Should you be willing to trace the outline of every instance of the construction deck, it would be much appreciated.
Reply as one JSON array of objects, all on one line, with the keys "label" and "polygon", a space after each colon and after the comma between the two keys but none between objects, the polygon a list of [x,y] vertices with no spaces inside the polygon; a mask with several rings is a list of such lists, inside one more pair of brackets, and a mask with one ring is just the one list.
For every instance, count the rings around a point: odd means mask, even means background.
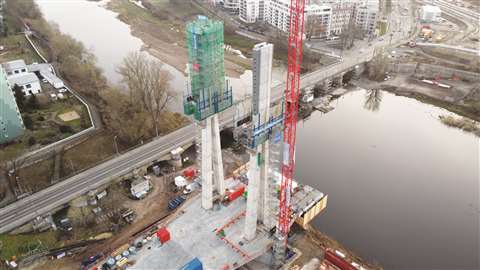
[{"label": "construction deck", "polygon": [[180,209],[181,213],[166,226],[170,232],[171,240],[162,246],[157,239],[152,240],[148,245],[130,259],[135,264],[127,269],[179,269],[195,257],[199,258],[203,265],[204,269],[226,269],[227,265],[231,269],[236,268],[252,260],[266,252],[272,245],[273,239],[268,237],[267,233],[260,230],[255,240],[248,242],[243,239],[244,221],[244,213],[246,206],[245,199],[239,198],[226,206],[221,206],[216,210],[204,210],[201,206],[201,195],[199,194],[189,200],[187,205]]}]

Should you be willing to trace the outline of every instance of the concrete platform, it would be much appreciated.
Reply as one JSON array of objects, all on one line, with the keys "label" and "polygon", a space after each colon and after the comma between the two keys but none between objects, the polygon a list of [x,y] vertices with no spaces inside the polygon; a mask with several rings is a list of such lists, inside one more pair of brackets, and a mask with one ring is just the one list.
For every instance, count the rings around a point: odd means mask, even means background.
[{"label": "concrete platform", "polygon": [[270,248],[273,242],[266,231],[261,231],[253,241],[248,242],[243,238],[244,218],[243,213],[246,207],[245,199],[239,198],[226,206],[220,206],[218,210],[204,210],[201,206],[201,195],[199,194],[189,200],[187,205],[180,209],[181,213],[166,226],[171,233],[171,240],[162,246],[157,239],[153,240],[137,254],[131,257],[130,261],[135,264],[127,269],[178,269],[197,256],[202,262],[204,269],[227,269],[227,265],[231,269],[236,268],[248,262],[261,255]]}]

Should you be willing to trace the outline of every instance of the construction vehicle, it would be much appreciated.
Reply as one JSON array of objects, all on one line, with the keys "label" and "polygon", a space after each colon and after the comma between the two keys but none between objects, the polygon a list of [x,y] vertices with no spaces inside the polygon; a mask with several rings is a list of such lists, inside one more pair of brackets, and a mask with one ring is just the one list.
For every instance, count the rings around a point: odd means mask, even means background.
[{"label": "construction vehicle", "polygon": [[280,188],[280,196],[279,219],[277,224],[276,235],[277,240],[274,247],[275,264],[278,268],[284,262],[288,236],[291,224],[291,206],[292,184],[295,166],[296,125],[297,125],[300,90],[300,75],[302,59],[302,53],[304,26],[304,16],[305,0],[290,0],[290,24],[288,44],[288,68],[284,101],[284,125],[283,136],[284,140],[283,145],[283,161],[281,166],[282,178]]},{"label": "construction vehicle", "polygon": [[245,192],[245,187],[242,183],[235,188],[235,189],[231,191],[227,191],[222,201],[224,205],[227,205],[238,198],[239,197]]}]

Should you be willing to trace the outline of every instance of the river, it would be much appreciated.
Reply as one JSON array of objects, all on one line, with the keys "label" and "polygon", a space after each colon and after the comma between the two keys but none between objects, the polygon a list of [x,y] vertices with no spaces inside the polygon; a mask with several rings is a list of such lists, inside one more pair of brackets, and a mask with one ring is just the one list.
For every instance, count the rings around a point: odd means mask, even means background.
[{"label": "river", "polygon": [[[446,111],[413,100],[384,93],[379,110],[374,112],[364,109],[365,91],[357,91],[346,95],[335,102],[336,109],[328,114],[315,113],[307,120],[300,123],[298,128],[297,165],[297,178],[329,194],[329,204],[327,210],[314,221],[314,225],[360,255],[372,261],[377,261],[387,269],[479,269],[477,258],[479,253],[479,145],[478,138],[454,128],[445,127],[436,117]],[[85,44],[95,55],[110,82],[119,84],[121,77],[114,71],[128,53],[141,50],[143,41],[132,36],[128,25],[118,20],[115,13],[105,9],[99,3],[82,0],[36,0],[47,20],[57,23],[61,30]],[[175,107],[180,111],[181,97],[186,81],[182,73],[165,64],[166,69],[173,75],[172,87],[179,93]],[[251,83],[251,73],[247,72],[242,78],[232,80],[238,100],[242,98]]]},{"label": "river", "polygon": [[371,111],[364,108],[367,93],[363,90],[347,94],[333,103],[336,109],[326,114],[317,112],[304,122],[299,123],[297,139],[297,170],[296,177],[304,183],[314,186],[329,195],[327,211],[314,220],[315,226],[358,254],[372,261],[377,261],[387,269],[479,269],[479,175],[479,139],[473,135],[444,125],[437,116],[450,113],[445,110],[421,103],[415,100],[383,92],[378,111]]},{"label": "river", "polygon": [[[117,85],[121,85],[121,77],[116,70],[123,60],[129,53],[136,52],[143,52],[153,59],[158,60],[146,52],[142,50],[143,44],[142,40],[131,35],[131,30],[129,25],[117,19],[117,13],[109,10],[104,7],[110,0],[104,0],[99,2],[83,0],[68,0],[63,1],[55,0],[35,0],[47,21],[57,24],[62,32],[68,34],[84,44],[87,49],[96,56],[98,65],[103,71],[110,83]],[[172,79],[170,83],[172,89],[176,96],[169,106],[171,110],[179,112],[183,111],[182,100],[187,81],[182,72],[167,64],[163,63],[163,68],[172,74]],[[251,88],[251,84],[252,72],[247,70],[240,78],[228,78],[230,85],[237,89],[233,96],[235,101],[243,100],[247,94],[247,90]],[[279,68],[274,71],[273,77],[274,83],[280,83],[280,79],[285,71]]]}]

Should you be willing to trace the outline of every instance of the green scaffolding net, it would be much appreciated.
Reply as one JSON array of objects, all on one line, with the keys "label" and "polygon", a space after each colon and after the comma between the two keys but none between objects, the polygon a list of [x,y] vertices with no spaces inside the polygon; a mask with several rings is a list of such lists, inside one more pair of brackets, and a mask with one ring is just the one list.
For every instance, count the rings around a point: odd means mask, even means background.
[{"label": "green scaffolding net", "polygon": [[189,115],[194,115],[195,119],[199,121],[224,110],[232,105],[232,90],[225,81],[224,62],[224,46],[223,23],[220,21],[211,20],[203,16],[199,16],[197,20],[188,23],[186,28],[187,36],[187,44],[189,60],[188,64],[189,76],[189,90],[187,94],[184,98],[184,112]]}]

